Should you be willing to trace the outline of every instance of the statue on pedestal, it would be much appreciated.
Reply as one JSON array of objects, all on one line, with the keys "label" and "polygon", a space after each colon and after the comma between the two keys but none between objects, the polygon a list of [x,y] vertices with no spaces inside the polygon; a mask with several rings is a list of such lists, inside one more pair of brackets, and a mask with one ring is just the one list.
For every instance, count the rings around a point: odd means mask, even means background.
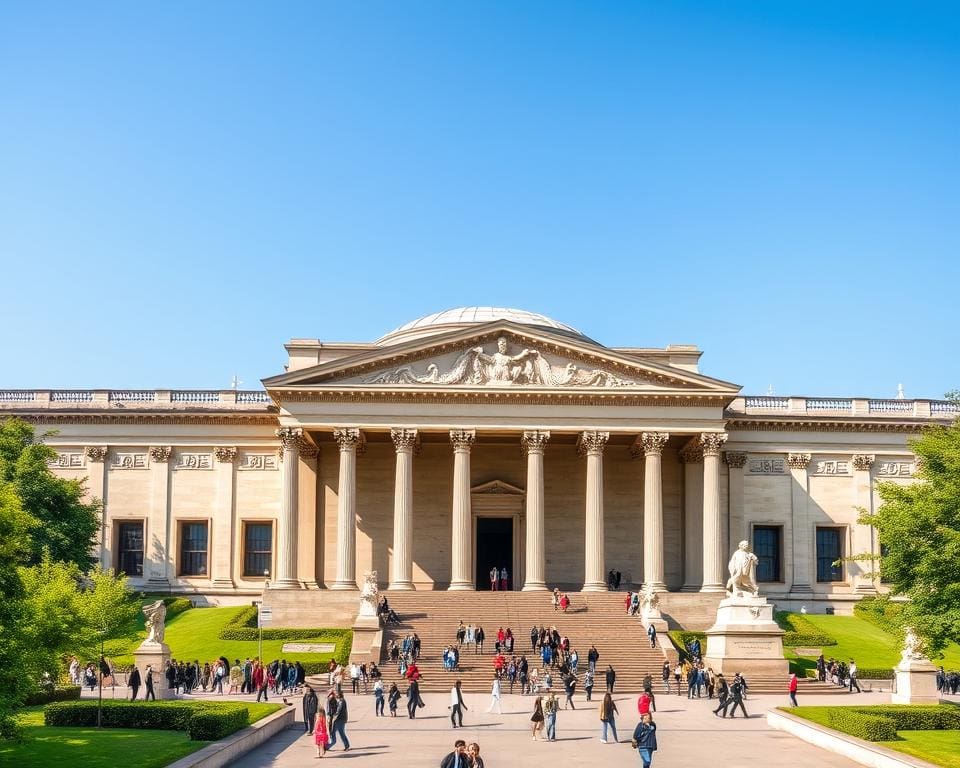
[{"label": "statue on pedestal", "polygon": [[730,576],[725,588],[730,592],[732,597],[741,597],[745,596],[758,597],[759,590],[756,579],[756,568],[759,558],[749,550],[749,543],[745,540],[739,543],[738,549],[734,552],[728,565]]},{"label": "statue on pedestal", "polygon": [[144,643],[163,645],[164,641],[166,608],[162,599],[143,607],[142,610],[145,616],[145,626],[148,631],[148,635]]},{"label": "statue on pedestal", "polygon": [[661,619],[660,604],[659,596],[651,584],[646,584],[640,594],[640,607],[641,619],[645,623],[652,619]]},{"label": "statue on pedestal", "polygon": [[378,576],[378,572],[376,570],[366,573],[363,587],[360,596],[360,604],[359,617],[376,617],[379,599]]}]

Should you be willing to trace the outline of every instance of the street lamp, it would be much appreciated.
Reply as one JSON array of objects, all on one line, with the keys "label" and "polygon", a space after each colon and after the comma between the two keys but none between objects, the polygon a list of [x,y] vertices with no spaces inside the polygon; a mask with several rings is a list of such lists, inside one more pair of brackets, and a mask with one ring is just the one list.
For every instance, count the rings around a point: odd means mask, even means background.
[{"label": "street lamp", "polygon": [[[259,631],[258,650],[258,657],[262,665],[263,663],[262,646],[262,632],[263,628],[262,615],[261,617],[263,600],[262,598],[258,605],[258,627]],[[265,581],[265,590],[269,588],[269,570],[265,569],[263,573]]]},{"label": "street lamp", "polygon": [[99,685],[98,698],[97,721],[97,728],[102,728],[102,700],[104,669],[106,665],[104,654],[104,646],[106,631],[105,629],[99,632],[101,641],[101,651],[99,663]]}]

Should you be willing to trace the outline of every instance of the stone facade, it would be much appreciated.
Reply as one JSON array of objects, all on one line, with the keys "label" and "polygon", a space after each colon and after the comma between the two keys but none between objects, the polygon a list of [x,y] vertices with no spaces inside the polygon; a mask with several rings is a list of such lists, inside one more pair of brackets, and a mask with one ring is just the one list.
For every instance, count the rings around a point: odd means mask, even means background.
[{"label": "stone facade", "polygon": [[825,560],[834,546],[844,555],[876,551],[875,533],[856,522],[857,508],[875,508],[877,480],[910,482],[916,465],[906,441],[924,425],[956,417],[951,404],[935,401],[741,396],[737,386],[699,374],[697,348],[610,349],[542,316],[483,308],[416,321],[372,344],[340,344],[294,339],[286,373],[264,380],[266,392],[96,391],[0,390],[0,416],[16,415],[33,422],[59,454],[51,468],[65,477],[87,478],[88,493],[106,502],[99,557],[105,566],[135,570],[134,585],[207,595],[212,601],[239,601],[264,588],[354,590],[375,569],[384,588],[444,589],[483,586],[477,551],[488,543],[487,521],[498,518],[513,533],[509,551],[500,551],[514,588],[603,589],[607,569],[621,570],[627,583],[674,591],[718,591],[726,578],[726,555],[742,539],[766,546],[764,593],[784,603],[829,600],[839,605],[882,587],[857,563],[830,570]]}]

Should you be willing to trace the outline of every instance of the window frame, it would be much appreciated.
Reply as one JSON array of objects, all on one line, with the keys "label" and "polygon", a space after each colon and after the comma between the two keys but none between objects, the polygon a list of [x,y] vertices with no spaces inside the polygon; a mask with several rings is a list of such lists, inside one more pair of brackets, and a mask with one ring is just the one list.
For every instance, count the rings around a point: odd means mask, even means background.
[{"label": "window frame", "polygon": [[[124,573],[128,578],[144,579],[145,552],[147,536],[146,531],[146,520],[142,518],[123,518],[113,520],[116,530],[114,538],[116,543],[114,560],[115,564],[115,570],[117,574]],[[138,551],[121,549],[123,542],[123,528],[128,525],[140,525],[139,573],[130,573],[124,570],[124,553],[130,553]]]},{"label": "window frame", "polygon": [[[190,579],[210,579],[210,542],[211,524],[208,519],[188,519],[177,520],[177,571],[178,577]],[[203,525],[206,530],[204,550],[191,550],[188,554],[185,550],[185,527],[193,525]],[[200,551],[204,552],[202,573],[188,573],[185,567],[189,555],[195,555]]]},{"label": "window frame", "polygon": [[[842,561],[845,557],[846,527],[839,525],[817,525],[815,529],[814,543],[815,549],[815,558],[816,580],[817,584],[841,584],[847,581],[845,565]],[[821,572],[820,561],[827,558],[820,555],[820,531],[831,531],[836,534],[839,551],[837,557],[830,557],[830,562],[841,561],[838,566],[830,566],[832,575],[836,571],[836,578],[821,578]]]},{"label": "window frame", "polygon": [[[757,583],[770,584],[785,583],[784,576],[785,569],[784,554],[784,525],[780,523],[756,523],[752,525],[751,536],[752,551],[758,556],[757,573]],[[776,554],[775,559],[775,579],[761,579],[761,570],[760,565],[764,556],[760,555],[757,547],[756,534],[758,530],[773,531],[775,535]]]},{"label": "window frame", "polygon": [[[241,577],[246,580],[269,580],[275,572],[276,541],[277,529],[276,521],[271,519],[253,519],[241,521],[241,561],[240,565]],[[257,573],[249,572],[247,568],[248,557],[247,536],[250,526],[263,526],[270,526],[270,534],[269,538],[270,546],[268,557],[269,562],[268,575],[264,576],[263,569],[258,569]],[[257,550],[253,554],[263,555],[265,550]]]}]

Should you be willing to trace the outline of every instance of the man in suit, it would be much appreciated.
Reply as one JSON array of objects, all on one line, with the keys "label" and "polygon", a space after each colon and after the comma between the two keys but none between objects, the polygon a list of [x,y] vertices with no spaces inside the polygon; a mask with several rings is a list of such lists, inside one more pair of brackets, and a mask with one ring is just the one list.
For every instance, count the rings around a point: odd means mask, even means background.
[{"label": "man in suit", "polygon": [[470,764],[469,759],[466,753],[466,742],[459,738],[455,743],[453,752],[444,757],[440,764],[441,768],[467,768]]},{"label": "man in suit", "polygon": [[138,668],[134,666],[128,679],[128,685],[132,690],[131,701],[136,701],[137,699],[139,689],[141,685],[141,676]]}]

